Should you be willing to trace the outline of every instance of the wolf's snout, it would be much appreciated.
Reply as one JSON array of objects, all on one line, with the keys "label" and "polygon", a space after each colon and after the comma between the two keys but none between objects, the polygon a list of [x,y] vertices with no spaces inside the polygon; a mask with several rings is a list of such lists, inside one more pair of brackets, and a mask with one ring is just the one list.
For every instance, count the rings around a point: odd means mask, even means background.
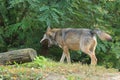
[{"label": "wolf's snout", "polygon": [[40,41],[40,43],[42,43],[44,39],[42,38]]},{"label": "wolf's snout", "polygon": [[44,35],[42,39],[40,41],[41,44],[45,39],[47,39],[46,35]]},{"label": "wolf's snout", "polygon": [[41,44],[43,41],[43,39],[41,39],[40,42]]}]

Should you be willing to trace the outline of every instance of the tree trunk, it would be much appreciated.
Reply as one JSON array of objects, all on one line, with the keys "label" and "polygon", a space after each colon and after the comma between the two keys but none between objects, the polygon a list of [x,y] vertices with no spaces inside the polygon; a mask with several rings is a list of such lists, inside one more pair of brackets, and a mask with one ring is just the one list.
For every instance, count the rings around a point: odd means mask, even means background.
[{"label": "tree trunk", "polygon": [[35,50],[31,48],[26,48],[28,49],[23,49],[10,51],[2,53],[0,53],[0,65],[5,65],[17,63],[22,63],[29,62],[33,61],[33,60],[37,55],[36,51]]}]

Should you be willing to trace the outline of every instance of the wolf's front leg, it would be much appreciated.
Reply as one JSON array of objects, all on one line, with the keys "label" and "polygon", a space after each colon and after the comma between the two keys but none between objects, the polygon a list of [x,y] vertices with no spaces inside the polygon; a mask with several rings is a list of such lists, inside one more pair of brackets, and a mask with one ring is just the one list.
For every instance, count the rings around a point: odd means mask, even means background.
[{"label": "wolf's front leg", "polygon": [[70,54],[68,49],[67,46],[64,46],[63,49],[63,51],[66,57],[67,61],[67,63],[71,63]]},{"label": "wolf's front leg", "polygon": [[60,60],[61,63],[63,63],[65,59],[65,53],[63,51],[62,56]]}]

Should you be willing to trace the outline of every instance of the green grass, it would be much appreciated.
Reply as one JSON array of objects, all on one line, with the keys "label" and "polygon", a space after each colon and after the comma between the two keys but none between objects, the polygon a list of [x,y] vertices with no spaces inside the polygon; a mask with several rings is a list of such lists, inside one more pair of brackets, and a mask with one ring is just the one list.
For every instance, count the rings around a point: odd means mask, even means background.
[{"label": "green grass", "polygon": [[4,66],[0,66],[0,80],[18,80],[16,79],[23,80],[45,80],[43,79],[49,76],[49,74],[54,73],[61,76],[61,75],[65,77],[68,80],[100,80],[105,75],[109,73],[112,73],[113,74],[117,72],[117,70],[115,69],[107,69],[101,66],[89,66],[86,64],[87,65],[83,65],[80,63],[71,63],[73,64],[62,63],[56,62],[49,59],[43,58],[45,57],[39,56],[41,57],[37,57],[33,62],[21,64],[17,64],[17,63],[14,65]]}]

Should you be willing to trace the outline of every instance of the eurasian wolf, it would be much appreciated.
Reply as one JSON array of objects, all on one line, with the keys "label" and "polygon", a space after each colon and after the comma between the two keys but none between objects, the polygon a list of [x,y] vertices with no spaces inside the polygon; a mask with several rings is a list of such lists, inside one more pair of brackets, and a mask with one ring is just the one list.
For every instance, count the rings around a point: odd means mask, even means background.
[{"label": "eurasian wolf", "polygon": [[95,53],[95,51],[97,44],[96,34],[101,40],[105,40],[110,41],[112,40],[112,37],[108,34],[103,31],[102,31],[99,29],[95,29],[91,30],[93,29],[79,28],[56,28],[50,29],[52,28],[48,27],[46,32],[40,42],[41,43],[46,39],[48,39],[49,43],[48,46],[53,45],[53,44],[57,45],[61,48],[63,49],[63,53],[61,58],[60,61],[61,62],[63,62],[66,56],[66,58],[68,63],[72,63],[71,62],[70,56],[69,49],[74,50],[80,50],[85,53],[88,54],[91,59],[91,63],[92,65],[96,65],[97,63],[97,59]]}]

